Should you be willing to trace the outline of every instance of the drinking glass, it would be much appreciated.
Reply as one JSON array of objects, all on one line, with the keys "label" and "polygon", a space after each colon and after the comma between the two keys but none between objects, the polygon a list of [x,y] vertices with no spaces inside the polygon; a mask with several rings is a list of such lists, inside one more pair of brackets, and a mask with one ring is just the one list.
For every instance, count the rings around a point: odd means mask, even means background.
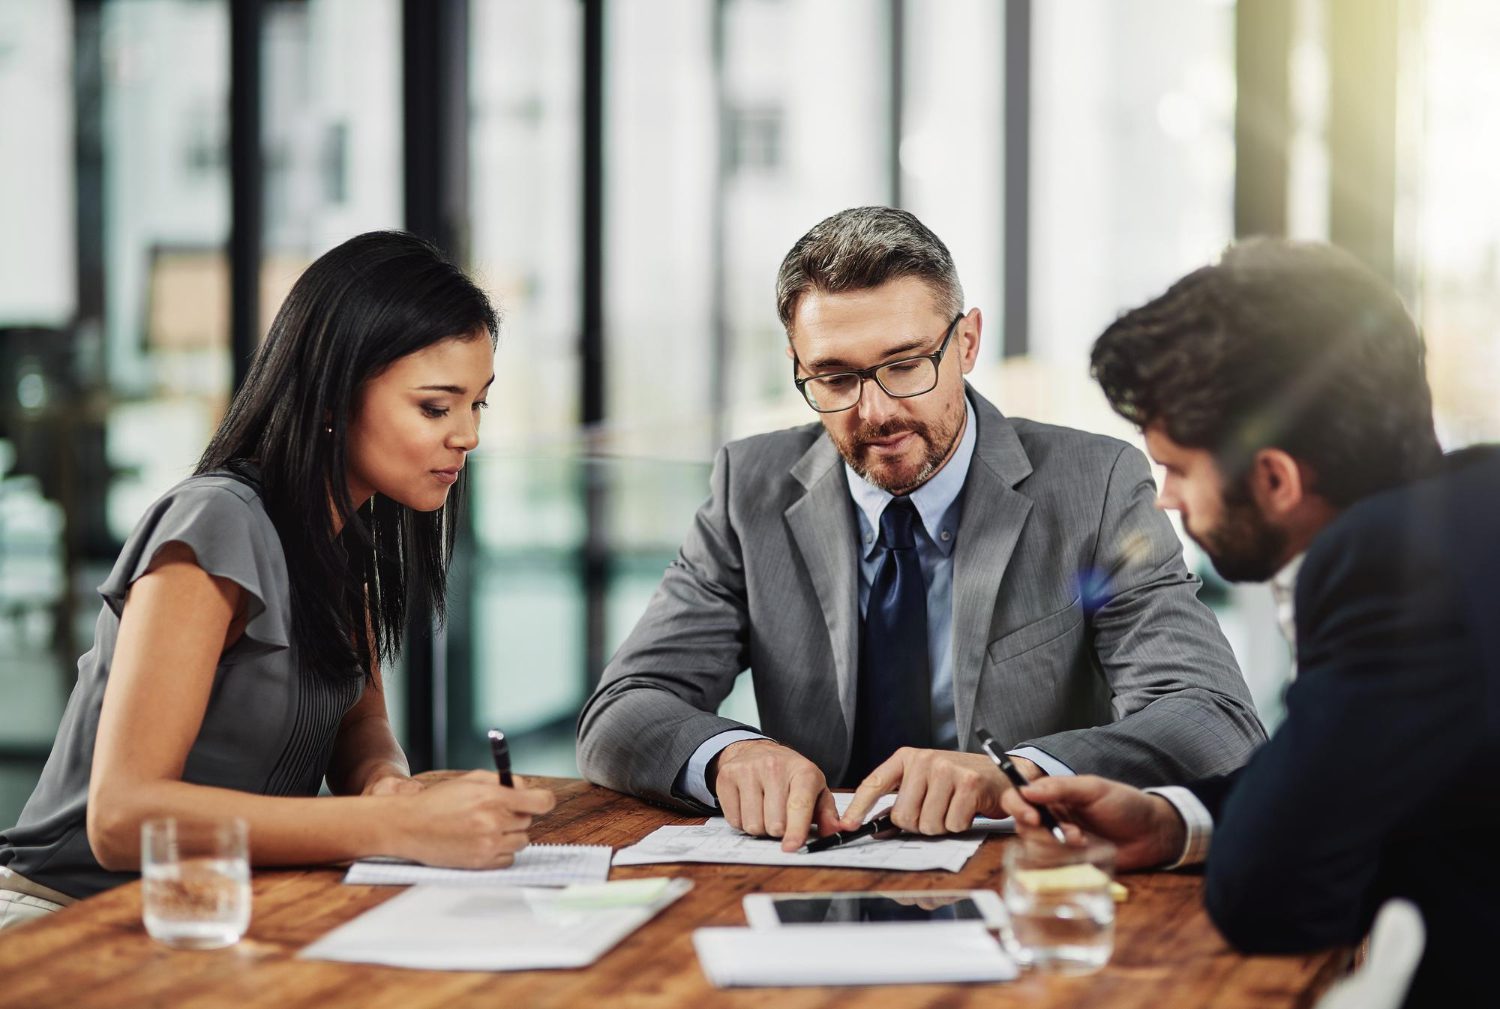
[{"label": "drinking glass", "polygon": [[197,820],[162,818],[144,821],[142,828],[143,921],[149,934],[163,944],[182,949],[213,949],[231,945],[240,939],[249,924],[251,911],[247,827],[243,819]]},{"label": "drinking glass", "polygon": [[1060,844],[1051,839],[1013,840],[1005,850],[1003,899],[1010,919],[1008,927],[1002,930],[1002,940],[1021,966],[1062,974],[1086,974],[1104,967],[1112,953],[1115,909],[1111,892],[1116,854],[1113,844],[1090,836],[1081,844]]}]

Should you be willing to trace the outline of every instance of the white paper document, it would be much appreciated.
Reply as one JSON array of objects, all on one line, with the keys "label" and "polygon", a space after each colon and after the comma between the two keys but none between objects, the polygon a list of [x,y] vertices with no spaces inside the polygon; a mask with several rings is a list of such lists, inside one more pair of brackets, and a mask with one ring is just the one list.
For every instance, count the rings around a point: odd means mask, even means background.
[{"label": "white paper document", "polygon": [[703,972],[715,987],[840,985],[1004,981],[1018,977],[1017,966],[980,922],[972,922],[910,925],[839,925],[794,926],[771,929],[705,928],[694,930],[693,940]]},{"label": "white paper document", "polygon": [[[1008,817],[1001,819],[977,817],[973,820],[970,830],[972,832],[1006,834],[1015,832],[1014,818]],[[889,794],[878,799],[865,817],[866,821],[888,812],[895,802],[896,794]],[[841,816],[846,812],[853,799],[853,793],[842,792],[834,794],[836,809]],[[728,820],[722,817],[710,818],[707,823],[730,832],[739,833],[738,829],[729,825]]]},{"label": "white paper document", "polygon": [[[986,833],[1015,833],[1015,822],[1012,817],[1000,818],[975,817],[969,830]],[[895,804],[896,794],[889,794],[878,799],[864,819],[868,820],[886,812]],[[835,804],[840,816],[846,812],[853,799],[853,793],[842,793],[834,793]]]},{"label": "white paper document", "polygon": [[[979,847],[985,833],[1014,831],[1013,820],[976,820],[974,830],[966,834],[930,838],[906,834],[884,839],[865,838],[818,853],[782,852],[779,840],[752,837],[729,825],[727,820],[717,816],[695,826],[662,826],[635,845],[620,849],[613,858],[616,866],[684,862],[861,868],[873,870],[959,871]],[[884,796],[874,805],[870,816],[880,815],[894,803],[895,796]],[[853,795],[840,792],[834,796],[840,813],[847,809]]]},{"label": "white paper document", "polygon": [[419,969],[497,971],[580,967],[591,963],[691,888],[689,880],[674,880],[644,902],[579,901],[566,899],[567,890],[484,886],[463,888],[447,886],[415,886],[325,935],[298,954],[301,958],[370,963]]},{"label": "white paper document", "polygon": [[474,870],[442,868],[389,860],[362,860],[352,864],[343,881],[347,884],[378,885],[438,884],[455,885],[499,885],[545,887],[604,882],[609,874],[612,850],[609,846],[563,845],[541,845],[525,847],[517,854],[513,865],[504,869]]},{"label": "white paper document", "polygon": [[691,862],[922,871],[931,870],[959,871],[981,844],[981,837],[928,838],[903,835],[892,839],[863,838],[822,852],[782,852],[780,840],[756,838],[710,823],[694,826],[662,826],[636,844],[616,851],[614,866]]}]

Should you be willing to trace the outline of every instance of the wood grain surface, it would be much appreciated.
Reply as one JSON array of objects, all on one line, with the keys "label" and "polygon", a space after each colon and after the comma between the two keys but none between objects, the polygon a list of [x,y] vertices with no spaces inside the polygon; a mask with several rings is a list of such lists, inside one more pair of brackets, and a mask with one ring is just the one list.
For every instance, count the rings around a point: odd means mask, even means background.
[{"label": "wood grain surface", "polygon": [[[247,936],[235,947],[214,951],[173,951],[150,940],[142,926],[139,882],[78,903],[46,920],[0,933],[0,1009],[163,1006],[286,1009],[421,1009],[616,1006],[729,1006],[786,1009],[912,1009],[1102,1007],[1113,1009],[1266,1009],[1309,1005],[1348,962],[1343,951],[1296,957],[1242,957],[1231,951],[1213,928],[1200,904],[1201,879],[1193,874],[1157,873],[1123,877],[1132,894],[1118,909],[1115,956],[1103,971],[1080,979],[1030,974],[1006,984],[716,990],[704,978],[690,942],[694,927],[745,924],[740,900],[747,892],[916,888],[998,888],[1004,838],[990,838],[959,874],[717,865],[637,866],[612,869],[611,879],[669,874],[693,878],[694,889],[588,969],[505,973],[437,972],[293,959],[297,951],[332,928],[395,895],[399,888],[341,885],[342,869],[256,870],[253,881],[253,917]],[[536,824],[534,842],[627,845],[664,824],[700,823],[575,779],[530,779],[558,794],[558,808]]]}]

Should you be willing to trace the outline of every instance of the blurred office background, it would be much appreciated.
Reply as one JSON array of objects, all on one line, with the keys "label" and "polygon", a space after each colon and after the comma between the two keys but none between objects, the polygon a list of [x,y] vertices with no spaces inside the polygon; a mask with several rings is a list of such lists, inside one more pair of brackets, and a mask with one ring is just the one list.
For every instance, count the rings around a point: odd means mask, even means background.
[{"label": "blurred office background", "polygon": [[[1009,412],[1130,437],[1087,378],[1087,347],[1109,320],[1246,233],[1335,240],[1395,280],[1426,330],[1441,433],[1450,448],[1500,435],[1500,189],[1491,180],[1500,151],[1500,5],[1480,0],[562,0],[0,0],[0,824],[11,823],[44,760],[98,608],[97,586],[145,505],[190,471],[263,330],[298,271],[324,250],[360,230],[404,226],[440,241],[475,271],[504,307],[505,321],[447,630],[419,629],[391,682],[399,729],[418,766],[483,764],[482,729],[504,726],[524,772],[573,774],[572,719],[610,653],[636,619],[704,494],[711,455],[727,438],[815,419],[793,390],[772,299],[773,274],[788,245],[817,220],[843,207],[882,202],[912,209],[949,243],[986,336],[973,384]],[[1188,545],[1269,723],[1276,722],[1287,661],[1264,589],[1222,586]],[[754,721],[748,677],[726,707]]]}]

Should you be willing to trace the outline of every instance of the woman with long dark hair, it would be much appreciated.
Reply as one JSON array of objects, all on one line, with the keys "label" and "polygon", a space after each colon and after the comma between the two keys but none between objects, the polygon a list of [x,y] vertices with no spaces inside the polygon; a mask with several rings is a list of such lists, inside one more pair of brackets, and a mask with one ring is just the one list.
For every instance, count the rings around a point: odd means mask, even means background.
[{"label": "woman with long dark hair", "polygon": [[[131,879],[139,864],[140,823],[154,816],[241,817],[249,824],[252,861],[267,865],[316,864],[384,854],[461,868],[502,866],[524,845],[531,817],[552,808],[550,792],[498,786],[493,772],[476,772],[427,787],[413,780],[388,722],[380,667],[399,649],[408,607],[421,603],[441,615],[467,454],[475,447],[492,375],[498,320],[485,294],[431,246],[408,234],[381,231],[355,237],[317,259],[295,284],[194,474],[148,509],[100,590],[104,603],[49,760],[17,826],[0,833],[0,928]],[[315,798],[325,777],[334,797]]]}]

